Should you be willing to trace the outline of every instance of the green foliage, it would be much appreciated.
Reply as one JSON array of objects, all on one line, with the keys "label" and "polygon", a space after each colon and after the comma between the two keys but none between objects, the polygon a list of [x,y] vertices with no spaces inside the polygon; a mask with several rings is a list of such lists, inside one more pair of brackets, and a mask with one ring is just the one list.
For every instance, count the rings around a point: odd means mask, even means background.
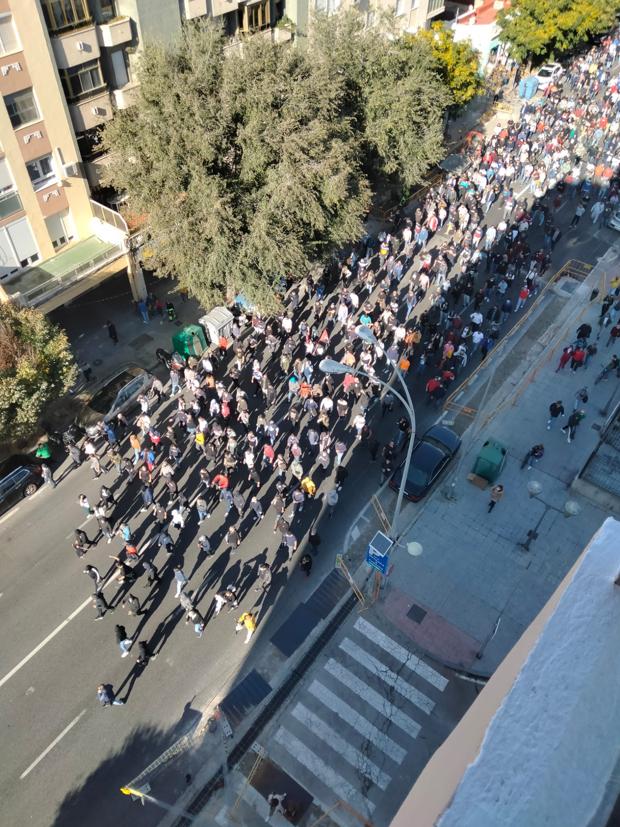
[{"label": "green foliage", "polygon": [[[404,184],[410,187],[420,182],[429,166],[443,158],[444,112],[452,101],[452,95],[440,76],[435,59],[427,42],[419,41],[413,49],[405,38],[398,37],[392,32],[387,36],[377,28],[366,28],[363,16],[353,10],[331,17],[319,17],[313,24],[308,50],[317,64],[325,66],[330,74],[344,79],[346,90],[346,111],[359,135],[368,160],[375,163],[387,174],[397,173]],[[387,17],[380,28],[389,30],[390,21]]]},{"label": "green foliage", "polygon": [[615,16],[620,6],[620,0],[537,0],[513,0],[510,9],[499,12],[498,19],[501,28],[500,39],[508,43],[512,55],[520,61],[533,60],[540,62],[550,59],[555,59],[585,43],[593,36],[606,31],[615,24]]},{"label": "green foliage", "polygon": [[431,25],[430,29],[421,30],[414,36],[409,35],[405,36],[405,42],[413,49],[417,49],[420,42],[426,43],[437,63],[439,71],[444,82],[450,90],[456,107],[462,107],[482,90],[482,79],[479,72],[479,54],[468,41],[455,42],[453,32],[445,27],[442,23],[436,22]]},{"label": "green foliage", "polygon": [[241,52],[224,55],[222,36],[211,26],[188,27],[175,47],[146,46],[140,69],[140,91],[137,105],[120,113],[105,129],[104,144],[113,150],[108,182],[127,193],[130,211],[148,216],[147,234],[160,272],[171,274],[206,307],[228,300],[238,292],[263,309],[272,309],[278,304],[274,287],[284,273],[300,278],[307,272],[314,257],[361,235],[371,193],[360,167],[360,145],[349,120],[342,117],[344,82],[310,61],[302,50],[274,47],[260,37],[244,41]]},{"label": "green foliage", "polygon": [[65,333],[50,323],[45,316],[35,310],[20,308],[7,301],[0,305],[0,441],[9,443],[32,433],[45,406],[65,394],[76,379],[77,371]]}]

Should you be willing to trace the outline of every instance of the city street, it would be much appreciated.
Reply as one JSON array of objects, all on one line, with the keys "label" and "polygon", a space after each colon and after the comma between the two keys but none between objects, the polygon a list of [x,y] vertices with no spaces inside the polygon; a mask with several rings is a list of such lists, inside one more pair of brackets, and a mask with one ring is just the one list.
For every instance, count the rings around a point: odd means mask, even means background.
[{"label": "city street", "polygon": [[[91,538],[97,534],[95,518],[85,520],[77,498],[83,493],[96,502],[101,481],[111,485],[113,474],[94,482],[87,464],[67,474],[56,489],[45,488],[0,519],[0,542],[4,557],[0,582],[0,618],[4,631],[0,687],[3,743],[9,745],[0,773],[0,788],[6,824],[28,823],[38,827],[73,825],[86,821],[90,826],[155,824],[154,811],[133,805],[117,791],[175,741],[217,697],[223,695],[238,673],[257,661],[271,633],[332,568],[347,528],[379,485],[380,461],[371,466],[367,450],[354,446],[350,431],[345,462],[350,473],[334,516],[320,521],[322,542],[310,579],[298,569],[299,551],[290,565],[273,529],[275,513],[268,508],[275,491],[270,481],[260,492],[266,519],[253,528],[251,512],[243,514],[241,534],[244,540],[238,552],[232,556],[222,540],[233,519],[226,520],[222,503],[200,528],[193,509],[181,534],[172,529],[176,550],[167,566],[164,551],[148,554],[162,570],[162,585],[147,589],[143,575],[131,590],[146,602],[147,615],[134,619],[120,604],[98,624],[91,604],[92,582],[82,571],[86,562],[97,566],[103,575],[124,545],[118,537],[109,544],[103,539],[79,561],[71,548],[74,529],[81,525]],[[181,563],[193,590],[200,588],[200,611],[207,615],[214,592],[234,581],[242,594],[238,610],[210,618],[202,639],[197,638],[174,597],[172,564]],[[569,258],[593,264],[617,237],[611,229],[593,228],[587,217],[577,229],[567,230],[572,213],[568,202],[555,215],[564,233],[554,250],[547,278]],[[131,528],[141,548],[152,539],[153,523],[139,512],[139,484],[126,491],[124,482],[114,493],[121,496],[111,521],[117,525],[126,512],[131,518]],[[122,623],[136,640],[148,640],[155,657],[144,668],[136,665],[134,652],[123,661],[114,635],[114,624]],[[241,612],[258,606],[258,631],[249,646],[244,645],[244,632],[235,637],[235,622]],[[191,446],[178,487],[192,499],[198,490],[197,455]],[[376,405],[368,419],[382,445],[393,436],[399,410],[381,420]],[[273,564],[273,585],[261,604],[254,589],[258,564],[266,559]],[[291,526],[298,537],[303,538],[322,506],[317,496]],[[95,688],[108,682],[127,705],[100,709]],[[416,409],[418,433],[424,430],[438,417],[438,409],[421,404]],[[199,555],[195,540],[204,531],[218,554],[207,559]],[[315,474],[321,495],[333,487],[333,465],[327,479]],[[415,400],[422,402],[424,380],[410,381]],[[104,592],[111,601],[116,588],[112,582]],[[478,362],[472,358],[468,371]]]}]

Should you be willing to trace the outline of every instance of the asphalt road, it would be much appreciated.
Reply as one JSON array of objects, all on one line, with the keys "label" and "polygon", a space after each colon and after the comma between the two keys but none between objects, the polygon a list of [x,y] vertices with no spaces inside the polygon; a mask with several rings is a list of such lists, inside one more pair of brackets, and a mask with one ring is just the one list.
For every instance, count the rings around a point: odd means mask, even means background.
[{"label": "asphalt road", "polygon": [[[121,606],[97,624],[89,600],[91,581],[81,572],[86,561],[106,571],[110,554],[120,551],[121,541],[101,542],[79,561],[71,548],[72,530],[84,520],[77,501],[82,491],[95,500],[101,481],[93,481],[88,466],[69,473],[56,490],[44,489],[0,519],[0,545],[3,561],[0,577],[0,620],[4,632],[0,666],[0,714],[5,757],[0,770],[0,790],[5,824],[68,825],[153,824],[153,812],[130,805],[117,790],[171,744],[234,676],[252,648],[252,657],[260,657],[260,647],[296,604],[331,567],[347,527],[378,485],[380,464],[371,465],[364,449],[348,454],[350,475],[335,516],[321,525],[322,546],[310,579],[276,553],[279,538],[272,533],[273,511],[249,532],[236,556],[225,553],[207,561],[198,559],[194,539],[200,534],[194,513],[189,519],[173,559],[182,563],[194,589],[204,582],[200,611],[206,613],[214,590],[238,577],[242,563],[254,562],[243,582],[250,589],[240,605],[240,611],[254,605],[251,577],[264,553],[275,565],[274,587],[260,613],[259,629],[250,647],[233,633],[237,612],[210,620],[202,640],[197,638],[177,607],[171,573],[165,573],[165,583],[153,592],[146,618],[130,618]],[[554,253],[550,274],[569,257],[593,263],[617,236],[608,229],[593,230],[586,217],[573,235],[564,234]],[[139,628],[139,639],[151,640],[159,656],[141,671],[135,664],[135,655],[122,660],[113,634],[116,622],[123,622],[131,635]],[[100,708],[95,693],[99,682],[111,683],[122,698],[128,695],[126,707]],[[226,532],[222,505],[205,525],[215,543]],[[320,505],[318,501],[307,507],[294,529],[301,537]],[[380,422],[376,432],[382,443],[392,435],[397,411]],[[418,431],[425,429],[437,416],[436,409],[418,406]],[[151,529],[143,533],[139,514],[130,521],[142,544]],[[196,474],[188,469],[188,495],[197,488]],[[260,495],[266,510],[274,490],[265,486]],[[142,578],[132,590],[142,597],[149,595]],[[114,519],[119,520],[133,496],[124,497]],[[572,218],[571,207],[564,207],[563,226]],[[165,555],[160,552],[155,561],[163,567]],[[109,599],[115,591],[109,586],[105,591]]]}]

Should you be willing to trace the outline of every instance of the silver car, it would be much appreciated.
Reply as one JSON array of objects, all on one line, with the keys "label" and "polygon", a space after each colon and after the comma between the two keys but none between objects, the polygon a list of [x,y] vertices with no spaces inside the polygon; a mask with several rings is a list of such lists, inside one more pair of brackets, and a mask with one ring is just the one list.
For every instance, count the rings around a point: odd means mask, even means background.
[{"label": "silver car", "polygon": [[91,438],[99,435],[98,423],[111,421],[119,413],[125,413],[137,405],[137,398],[143,393],[148,394],[153,382],[153,376],[142,368],[134,367],[128,367],[114,376],[99,387],[84,408],[78,418],[78,423]]},{"label": "silver car", "polygon": [[607,226],[619,232],[620,232],[620,210],[616,210],[616,211],[610,214],[607,220]]}]

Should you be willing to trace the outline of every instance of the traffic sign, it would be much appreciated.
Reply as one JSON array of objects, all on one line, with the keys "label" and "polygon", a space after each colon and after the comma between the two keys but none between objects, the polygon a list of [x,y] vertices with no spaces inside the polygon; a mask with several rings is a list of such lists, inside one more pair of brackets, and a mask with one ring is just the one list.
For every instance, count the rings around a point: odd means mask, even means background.
[{"label": "traffic sign", "polygon": [[366,556],[366,563],[383,575],[387,573],[389,565],[389,552],[394,542],[386,535],[382,532],[378,531],[371,540],[367,549]]}]

